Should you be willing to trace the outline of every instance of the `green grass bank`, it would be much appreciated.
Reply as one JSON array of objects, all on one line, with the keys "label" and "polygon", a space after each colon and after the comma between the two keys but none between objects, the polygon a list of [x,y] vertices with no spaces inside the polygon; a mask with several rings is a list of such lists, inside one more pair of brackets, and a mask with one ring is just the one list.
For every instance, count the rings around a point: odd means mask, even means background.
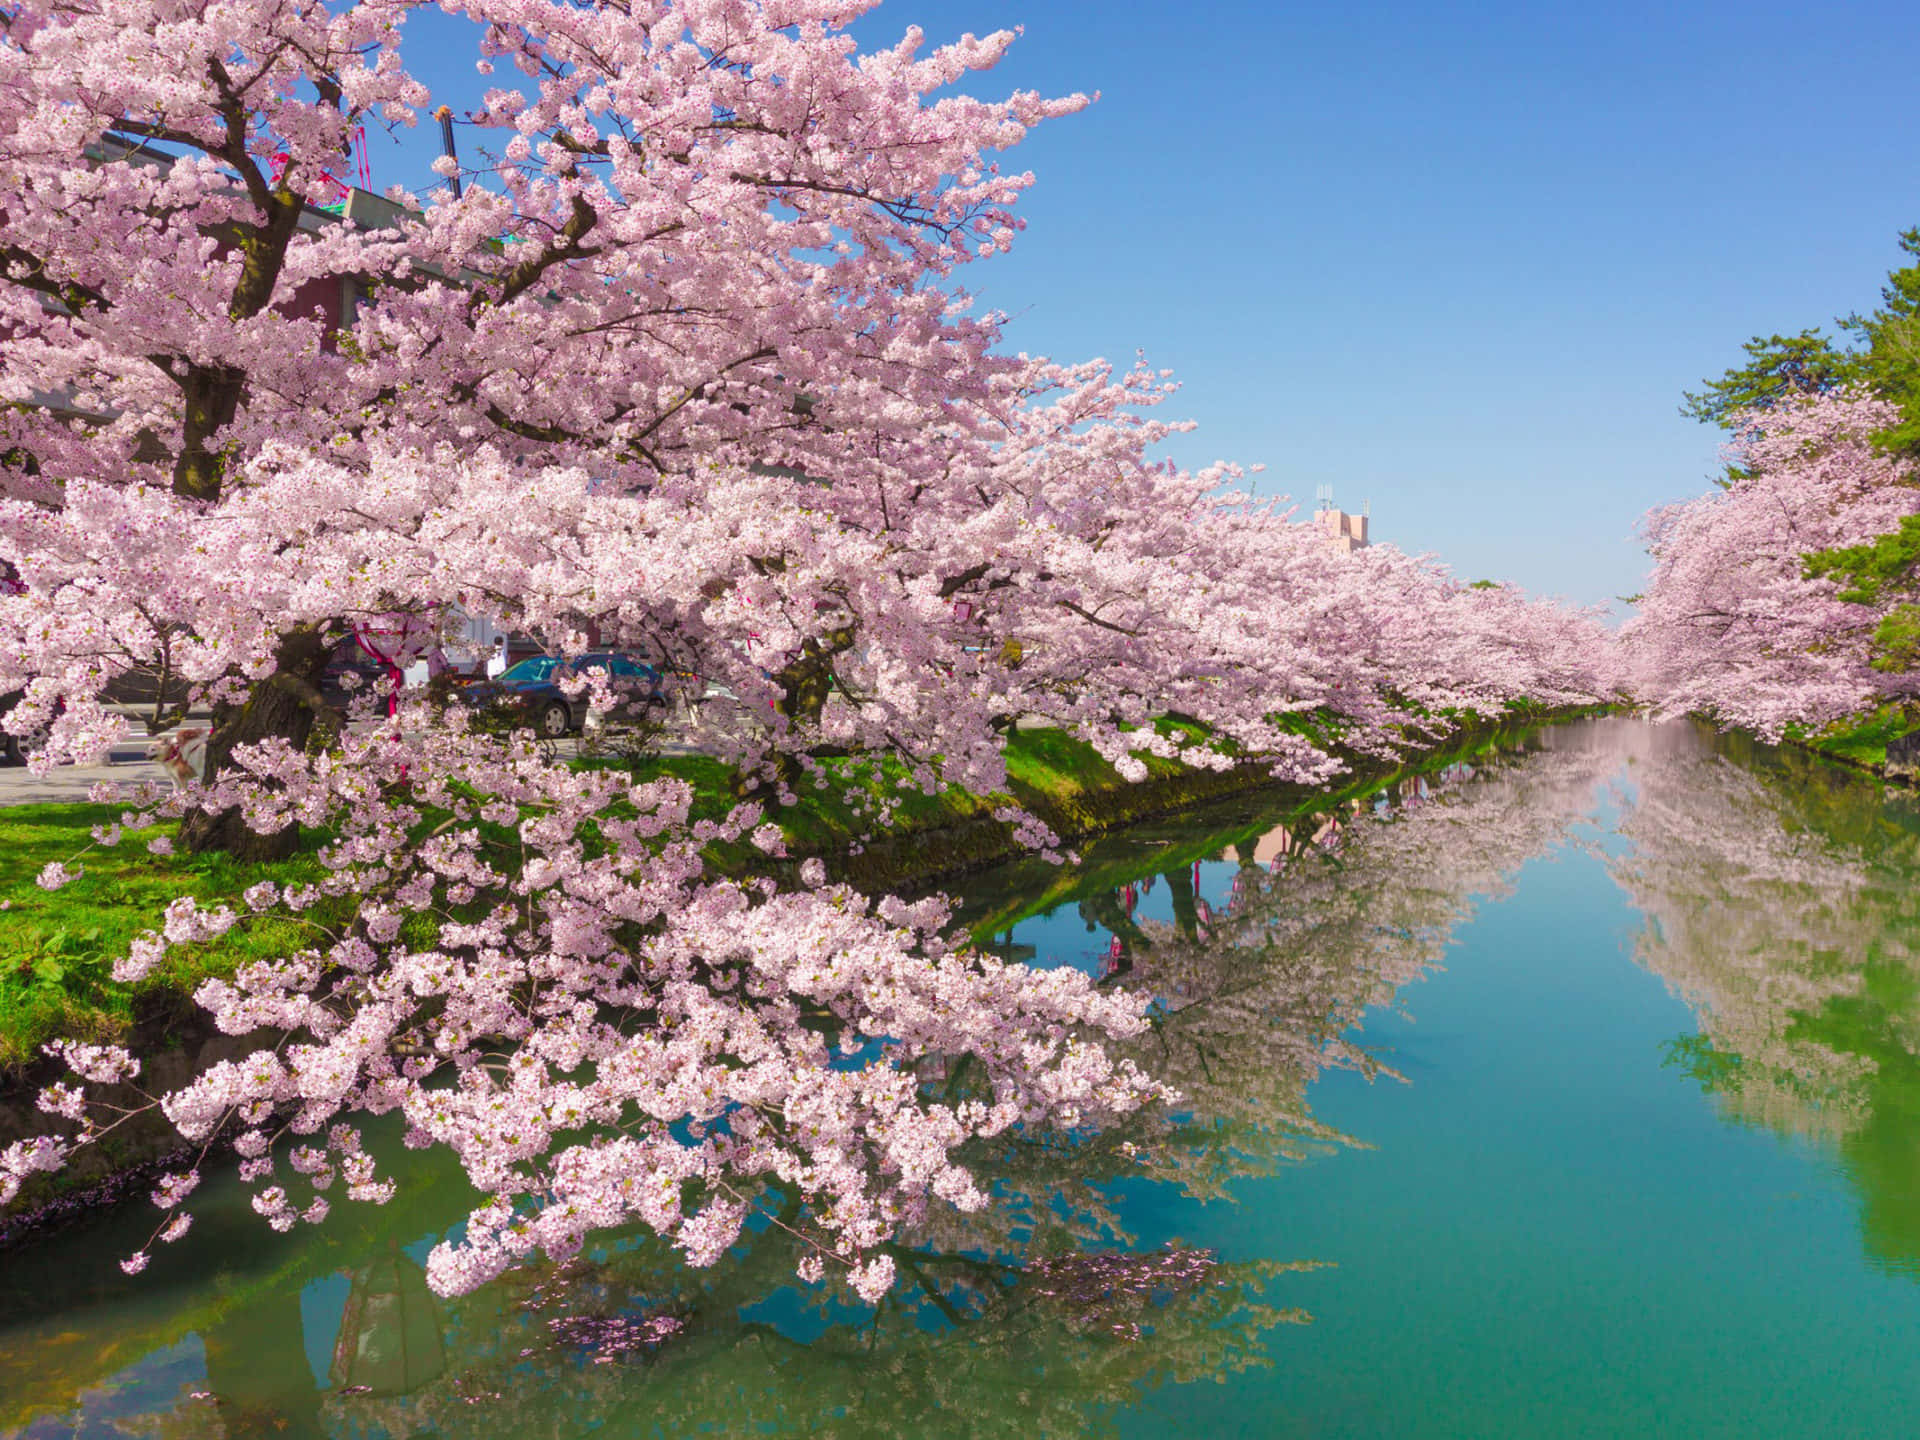
[{"label": "green grass bank", "polygon": [[1881,706],[1864,716],[1837,723],[1817,732],[1790,728],[1785,737],[1789,743],[1834,761],[1887,775],[1887,748],[1890,742],[1920,731],[1920,713],[1905,703],[1895,702]]},{"label": "green grass bank", "polygon": [[[337,924],[350,918],[347,899],[310,913],[312,918],[262,917],[213,942],[175,949],[164,966],[134,986],[112,981],[111,964],[141,932],[158,927],[167,904],[181,895],[238,905],[240,891],[266,877],[285,882],[320,878],[319,836],[293,858],[267,866],[237,866],[225,856],[154,856],[147,842],[172,833],[172,824],[127,834],[112,848],[93,843],[92,830],[118,821],[117,805],[72,804],[0,807],[0,1144],[46,1128],[31,1102],[34,1089],[54,1076],[39,1047],[57,1036],[119,1041],[143,1057],[148,1087],[176,1087],[211,1062],[250,1049],[247,1039],[219,1036],[190,999],[200,981],[311,942],[311,923]],[[1053,867],[1031,856],[992,812],[1012,802],[1038,816],[1070,844],[1212,802],[1258,794],[1261,813],[1312,808],[1368,792],[1408,769],[1441,765],[1515,726],[1567,718],[1595,710],[1552,712],[1518,707],[1505,721],[1462,726],[1437,745],[1411,746],[1400,763],[1355,756],[1338,785],[1319,789],[1274,784],[1258,763],[1212,772],[1152,758],[1147,780],[1130,784],[1085,744],[1057,730],[1020,730],[1008,739],[1008,793],[983,797],[956,791],[905,794],[884,831],[874,831],[873,804],[898,776],[865,763],[831,766],[824,788],[807,788],[778,816],[793,854],[779,863],[745,847],[717,848],[713,858],[722,869],[795,867],[806,857],[821,856],[837,876],[867,891],[929,889],[969,872],[1019,861],[1017,906],[967,923],[982,936],[1112,878],[1101,863]],[[26,1205],[100,1184],[164,1153],[170,1135],[156,1123],[92,1151],[54,1183],[37,1184]],[[675,775],[694,787],[696,815],[721,817],[734,805],[733,772],[708,756],[650,758],[633,766],[636,780]],[[81,870],[80,878],[52,893],[35,884],[40,869],[55,860]],[[1190,839],[1196,854],[1242,839],[1229,827]]]},{"label": "green grass bank", "polygon": [[[0,1092],[19,1082],[45,1041],[56,1037],[161,1039],[195,1014],[188,997],[202,979],[310,942],[309,922],[289,917],[257,919],[214,942],[174,951],[165,966],[135,986],[114,983],[110,966],[139,933],[157,927],[167,904],[185,893],[204,903],[235,902],[240,892],[263,877],[285,882],[320,878],[316,837],[302,853],[271,866],[240,867],[222,855],[155,857],[147,842],[171,834],[171,824],[126,834],[113,848],[94,844],[91,831],[119,819],[117,805],[70,804],[0,807]],[[1130,784],[1087,745],[1058,730],[1017,730],[1007,742],[1008,792],[986,798],[951,789],[931,796],[909,788],[883,831],[872,820],[875,803],[899,776],[866,762],[829,767],[823,788],[802,787],[796,804],[779,814],[793,858],[823,857],[836,877],[869,891],[926,889],[958,875],[1022,858],[1026,853],[993,812],[1012,802],[1036,815],[1069,843],[1205,802],[1262,788],[1295,793],[1302,804],[1320,791],[1275,785],[1257,763],[1214,772],[1150,757],[1148,779]],[[634,767],[638,780],[673,775],[694,787],[697,816],[721,817],[734,805],[733,772],[709,756],[689,755],[645,760]],[[1351,756],[1341,792],[1395,770],[1394,764]],[[52,893],[34,883],[43,866],[56,861],[81,869],[81,878]],[[721,867],[741,870],[769,862],[744,846],[715,853]],[[1489,725],[1457,729],[1441,747],[1418,747],[1408,758],[1452,750]],[[342,901],[312,917],[323,924],[345,920]],[[1511,720],[1551,718],[1518,708]]]}]

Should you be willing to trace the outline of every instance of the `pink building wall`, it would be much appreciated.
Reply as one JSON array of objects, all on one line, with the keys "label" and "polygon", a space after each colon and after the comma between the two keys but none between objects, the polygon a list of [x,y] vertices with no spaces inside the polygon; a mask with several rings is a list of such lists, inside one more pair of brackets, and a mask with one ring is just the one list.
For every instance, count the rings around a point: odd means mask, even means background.
[{"label": "pink building wall", "polygon": [[1368,515],[1351,515],[1335,508],[1326,508],[1316,512],[1315,521],[1326,533],[1330,544],[1337,549],[1348,553],[1368,546]]}]

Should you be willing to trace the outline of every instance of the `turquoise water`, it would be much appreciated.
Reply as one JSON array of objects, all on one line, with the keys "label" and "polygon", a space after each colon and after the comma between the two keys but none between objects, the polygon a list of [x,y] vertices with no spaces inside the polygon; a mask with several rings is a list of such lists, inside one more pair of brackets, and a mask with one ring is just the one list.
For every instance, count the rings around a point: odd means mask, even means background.
[{"label": "turquoise water", "polygon": [[1275,1436],[1889,1436],[1909,1433],[1920,1396],[1920,919],[1914,898],[1920,814],[1873,783],[1790,755],[1615,719],[1550,730],[1310,816],[1248,803],[1115,837],[1068,874],[1025,866],[963,886],[963,914],[993,949],[1154,989],[1166,1015],[1139,1057],[1183,1088],[1183,1109],[1105,1136],[1011,1143],[979,1164],[1003,1178],[993,1214],[917,1236],[904,1282],[877,1314],[791,1280],[792,1252],[767,1228],[714,1269],[690,1274],[639,1236],[618,1238],[573,1274],[527,1276],[449,1305],[424,1294],[415,1262],[464,1210],[459,1177],[425,1167],[392,1206],[298,1237],[274,1237],[218,1184],[193,1235],[132,1281],[111,1264],[150,1223],[140,1208],[0,1258],[0,1436],[1132,1435]]}]

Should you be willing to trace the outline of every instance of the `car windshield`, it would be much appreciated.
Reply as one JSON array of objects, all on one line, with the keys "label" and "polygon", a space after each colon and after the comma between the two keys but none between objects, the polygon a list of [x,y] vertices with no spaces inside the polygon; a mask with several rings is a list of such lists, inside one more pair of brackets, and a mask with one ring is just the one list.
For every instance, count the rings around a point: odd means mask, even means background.
[{"label": "car windshield", "polygon": [[575,668],[582,672],[597,668],[605,668],[611,677],[649,679],[655,674],[651,667],[627,655],[615,653],[596,653],[584,655],[575,663]]},{"label": "car windshield", "polygon": [[544,656],[535,656],[520,661],[503,672],[499,678],[502,682],[517,683],[539,682],[549,679],[559,662],[556,657]]}]

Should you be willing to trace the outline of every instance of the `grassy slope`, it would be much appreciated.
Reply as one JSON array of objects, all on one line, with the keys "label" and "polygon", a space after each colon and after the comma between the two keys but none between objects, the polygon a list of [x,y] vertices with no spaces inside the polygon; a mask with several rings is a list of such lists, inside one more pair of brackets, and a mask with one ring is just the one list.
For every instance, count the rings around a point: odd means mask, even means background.
[{"label": "grassy slope", "polygon": [[[183,893],[208,903],[224,900],[239,908],[238,893],[259,879],[313,880],[323,872],[314,847],[285,863],[245,870],[221,856],[155,858],[145,847],[149,838],[173,832],[172,824],[126,836],[112,849],[95,845],[89,831],[116,820],[117,805],[73,804],[0,807],[0,980],[0,1072],[19,1065],[55,1035],[102,1038],[125,1035],[142,1003],[191,992],[200,979],[310,942],[312,930],[291,918],[262,919],[244,924],[219,941],[174,953],[165,967],[136,987],[114,983],[110,965],[141,932],[158,927],[166,904]],[[838,766],[825,789],[802,785],[798,803],[778,817],[796,854],[841,850],[876,830],[872,806],[886,788],[870,764]],[[1062,800],[1124,783],[1089,747],[1057,731],[1020,731],[1010,738],[1006,754],[1013,798]],[[636,780],[672,775],[694,786],[696,817],[723,817],[733,805],[732,771],[707,756],[664,757],[637,766]],[[908,789],[887,829],[895,835],[939,828],[982,815],[1010,797],[978,797],[951,790],[932,797]],[[34,878],[48,862],[77,863],[83,877],[53,893],[38,888]],[[715,857],[723,863],[750,864],[745,850]],[[1155,775],[1178,772],[1169,761],[1149,761]],[[902,773],[889,764],[884,780]]]},{"label": "grassy slope", "polygon": [[[69,804],[0,807],[0,927],[0,1067],[16,1065],[55,1034],[99,1039],[123,1033],[141,993],[189,991],[203,975],[227,973],[247,961],[303,944],[307,927],[291,919],[264,919],[240,928],[214,946],[196,946],[175,954],[140,986],[121,986],[110,979],[111,964],[141,932],[158,927],[167,903],[185,893],[207,902],[232,898],[259,879],[318,879],[321,867],[311,851],[271,867],[241,867],[222,856],[156,858],[144,842],[174,829],[171,824],[128,835],[114,849],[94,846],[89,830],[115,820],[119,806]],[[83,877],[53,893],[38,888],[34,877],[51,860],[74,865],[76,856]]]},{"label": "grassy slope", "polygon": [[1920,730],[1920,721],[1902,703],[1884,705],[1862,718],[1830,727],[1817,735],[1789,732],[1789,739],[1817,753],[1849,763],[1877,770],[1885,766],[1887,745],[1892,740]]},{"label": "grassy slope", "polygon": [[[323,872],[315,839],[300,856],[271,866],[243,869],[222,856],[156,858],[145,841],[173,830],[172,824],[126,836],[113,849],[94,845],[89,832],[118,818],[116,805],[73,804],[0,807],[0,1083],[54,1036],[104,1039],[126,1036],[138,1013],[170,1010],[204,978],[231,973],[238,965],[313,943],[309,923],[284,916],[251,920],[217,941],[174,951],[162,968],[135,987],[112,982],[111,964],[141,932],[159,927],[166,904],[180,894],[242,908],[239,893],[258,880],[317,880]],[[885,833],[897,839],[977,820],[1010,801],[1071,820],[1087,797],[1126,789],[1126,781],[1087,745],[1056,729],[1013,732],[1005,749],[1010,795],[981,797],[950,789],[929,797],[907,786]],[[870,762],[831,765],[826,787],[800,786],[797,804],[778,816],[794,854],[836,854],[867,841],[877,829],[873,805],[905,772],[893,761],[878,773]],[[673,775],[694,787],[696,818],[721,818],[735,805],[732,770],[708,756],[690,755],[652,759],[633,767],[636,781]],[[39,889],[33,877],[51,860],[74,865],[77,856],[83,877],[54,893]],[[745,846],[715,847],[717,864],[742,870],[765,862]],[[1156,729],[1198,740],[1206,732],[1190,722],[1163,718]],[[1185,768],[1170,760],[1146,757],[1150,778],[1177,777]],[[343,900],[309,913],[326,925],[345,919]],[[1537,707],[1513,706],[1515,720],[1534,717]],[[1369,788],[1366,781],[1341,795]]]}]

